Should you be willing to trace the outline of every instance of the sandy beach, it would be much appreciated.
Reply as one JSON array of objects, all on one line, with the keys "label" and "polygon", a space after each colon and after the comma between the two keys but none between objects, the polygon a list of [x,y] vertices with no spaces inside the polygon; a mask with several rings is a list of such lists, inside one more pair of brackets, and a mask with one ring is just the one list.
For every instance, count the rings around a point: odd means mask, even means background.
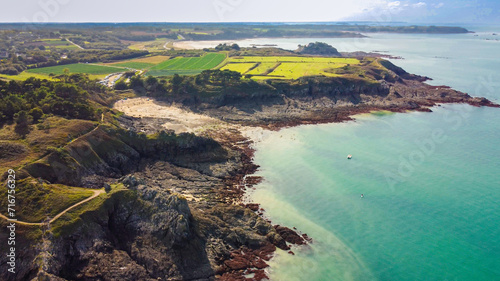
[{"label": "sandy beach", "polygon": [[254,142],[261,142],[271,131],[258,127],[243,126],[235,124],[231,124],[205,115],[199,114],[181,108],[174,105],[166,104],[156,101],[155,99],[142,97],[130,99],[122,100],[115,103],[114,108],[123,112],[127,115],[138,118],[144,117],[155,118],[162,118],[168,121],[163,124],[163,128],[174,130],[176,134],[186,132],[198,134],[208,130],[237,129],[246,138]]},{"label": "sandy beach", "polygon": [[[216,40],[212,41],[181,41],[175,42],[173,43],[174,47],[174,48],[183,49],[198,49],[209,48],[213,48],[220,44],[230,44],[228,45],[235,43],[235,41],[227,40]],[[243,40],[237,40],[240,41],[245,41]]]},{"label": "sandy beach", "polygon": [[193,113],[172,105],[162,104],[151,98],[140,98],[121,100],[115,103],[114,108],[121,111],[130,116],[139,118],[143,117],[158,118],[163,118],[168,121],[162,125],[167,129],[173,130],[177,133],[189,132],[194,133],[212,127],[225,124],[225,122],[204,115]]}]

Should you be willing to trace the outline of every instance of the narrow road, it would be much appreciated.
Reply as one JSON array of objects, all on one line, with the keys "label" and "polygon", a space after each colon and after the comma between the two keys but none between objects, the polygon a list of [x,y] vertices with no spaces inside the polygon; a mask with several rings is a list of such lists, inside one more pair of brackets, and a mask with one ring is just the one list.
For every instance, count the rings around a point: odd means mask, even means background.
[{"label": "narrow road", "polygon": [[173,43],[175,42],[171,41],[167,41],[163,46],[163,48],[168,50],[172,48],[170,48],[167,46],[171,43],[172,43],[172,47],[173,47]]},{"label": "narrow road", "polygon": [[0,218],[2,218],[6,220],[11,222],[15,222],[17,224],[33,226],[41,226],[53,223],[55,221],[67,212],[74,208],[83,204],[91,200],[104,193],[105,192],[102,188],[98,190],[93,190],[94,194],[91,196],[69,207],[58,214],[51,219],[47,222],[34,223],[21,221],[17,220],[12,220],[2,214],[0,214]]},{"label": "narrow road", "polygon": [[68,39],[69,38],[65,38],[68,42],[74,45],[80,49],[84,50],[84,48]]}]

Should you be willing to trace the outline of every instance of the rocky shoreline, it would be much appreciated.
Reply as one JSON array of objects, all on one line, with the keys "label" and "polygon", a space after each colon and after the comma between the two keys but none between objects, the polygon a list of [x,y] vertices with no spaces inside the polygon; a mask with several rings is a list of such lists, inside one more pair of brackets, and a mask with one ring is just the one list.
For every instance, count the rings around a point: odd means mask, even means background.
[{"label": "rocky shoreline", "polygon": [[[97,210],[81,214],[78,219],[64,229],[64,235],[46,238],[33,243],[38,250],[33,252],[28,243],[20,251],[25,264],[20,264],[22,279],[42,278],[49,280],[262,280],[269,278],[265,270],[277,247],[293,255],[291,245],[304,245],[314,241],[310,237],[286,226],[275,225],[265,218],[263,209],[256,203],[243,202],[244,193],[263,179],[254,175],[259,167],[253,162],[254,152],[252,134],[248,130],[273,130],[305,124],[315,124],[349,121],[357,114],[383,110],[394,112],[419,111],[431,111],[430,107],[445,103],[465,103],[475,106],[500,107],[487,99],[473,97],[445,86],[430,86],[423,82],[429,78],[410,74],[390,63],[386,65],[387,73],[379,73],[376,67],[367,69],[377,80],[334,78],[301,79],[293,82],[273,81],[249,89],[231,88],[228,93],[197,98],[190,95],[171,96],[160,101],[146,98],[118,102],[114,107],[125,113],[117,119],[118,123],[100,127],[64,147],[65,154],[52,153],[42,162],[28,165],[23,173],[55,183],[87,187],[101,186],[103,182],[122,185],[126,188],[111,195]],[[65,173],[53,171],[54,163],[69,167]],[[44,266],[34,266],[28,262],[42,258]]]},{"label": "rocky shoreline", "polygon": [[[243,197],[246,191],[261,182],[262,178],[253,175],[259,167],[253,163],[254,148],[252,148],[253,140],[243,136],[240,130],[232,128],[217,131],[209,130],[205,131],[203,135],[214,139],[223,146],[238,154],[238,168],[225,176],[211,180],[213,189],[205,195],[212,201],[209,205],[216,202],[215,207],[196,201],[200,194],[192,194],[186,195],[193,199],[188,203],[192,211],[201,216],[199,211],[210,212],[214,209],[224,208],[229,216],[235,213],[247,213],[247,220],[254,220],[258,216],[262,224],[256,230],[259,235],[265,234],[267,241],[263,243],[244,245],[231,250],[221,258],[215,260],[218,265],[214,277],[218,280],[264,280],[268,278],[265,270],[268,266],[267,262],[272,258],[274,252],[279,248],[293,255],[290,245],[304,245],[313,241],[305,234],[300,234],[296,231],[284,226],[272,225],[270,221],[264,218],[264,210],[256,203],[243,203]],[[133,130],[141,130],[143,118],[133,118],[127,117],[122,124]],[[155,163],[158,173],[170,170],[161,163]],[[132,175],[138,178],[148,178],[141,171]],[[152,133],[162,129],[161,125],[154,128],[150,127]],[[269,229],[265,230],[259,228],[272,228],[272,236]],[[180,192],[186,197],[185,193],[177,189],[175,192]],[[225,221],[232,220],[228,217],[224,217]],[[152,124],[161,124],[153,122]],[[226,248],[219,245],[220,248]]]},{"label": "rocky shoreline", "polygon": [[[350,121],[354,115],[383,110],[394,112],[421,111],[430,112],[430,107],[445,103],[465,103],[475,106],[500,107],[486,99],[473,97],[445,86],[433,86],[422,83],[429,78],[409,74],[394,66],[390,79],[381,81],[379,85],[346,85],[342,82],[322,83],[301,85],[280,88],[281,84],[274,87],[276,94],[266,94],[258,93],[234,100],[210,100],[194,102],[190,100],[169,99],[156,104],[170,105],[174,103],[188,111],[218,119],[228,126],[205,130],[201,134],[214,140],[240,155],[239,167],[223,179],[223,187],[216,189],[217,198],[223,205],[243,207],[263,219],[265,211],[256,203],[245,203],[241,200],[247,190],[260,182],[262,178],[252,176],[258,168],[253,161],[254,151],[252,147],[253,140],[244,136],[238,126],[260,127],[266,130],[278,130],[282,128],[306,124],[315,124]],[[280,242],[269,238],[270,243],[265,243],[255,247],[242,246],[233,250],[218,261],[219,266],[215,276],[219,280],[262,280],[267,278],[264,270],[276,247],[294,254],[288,245],[302,245],[312,241],[307,235],[283,226],[274,225],[273,229],[280,238]],[[143,117],[127,123],[129,127],[140,123],[150,117]],[[139,124],[135,131],[145,127]]]}]

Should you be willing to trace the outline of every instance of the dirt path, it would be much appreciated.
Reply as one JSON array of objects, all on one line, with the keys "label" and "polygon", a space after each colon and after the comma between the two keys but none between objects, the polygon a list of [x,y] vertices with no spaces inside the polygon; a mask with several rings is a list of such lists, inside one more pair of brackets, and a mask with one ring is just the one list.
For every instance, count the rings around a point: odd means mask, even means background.
[{"label": "dirt path", "polygon": [[88,198],[81,201],[69,207],[58,214],[51,219],[47,222],[34,223],[21,221],[17,220],[13,220],[7,217],[2,214],[0,214],[0,218],[2,218],[10,222],[14,222],[17,224],[33,226],[41,226],[53,223],[55,221],[63,215],[72,209],[85,203],[91,200],[104,193],[105,192],[102,188],[98,190],[93,190],[94,194]]}]

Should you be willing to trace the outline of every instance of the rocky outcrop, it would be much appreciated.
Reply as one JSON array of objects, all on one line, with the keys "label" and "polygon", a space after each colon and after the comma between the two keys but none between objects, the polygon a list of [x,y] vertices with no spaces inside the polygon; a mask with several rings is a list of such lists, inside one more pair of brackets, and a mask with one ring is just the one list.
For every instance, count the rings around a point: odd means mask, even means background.
[{"label": "rocky outcrop", "polygon": [[473,97],[445,86],[433,86],[423,83],[430,78],[407,73],[401,68],[384,59],[363,60],[359,66],[350,66],[343,68],[335,69],[335,73],[343,75],[339,77],[307,77],[292,81],[268,80],[266,84],[246,85],[244,90],[233,85],[229,90],[211,98],[197,99],[180,99],[172,97],[172,101],[180,102],[194,111],[206,114],[216,118],[222,118],[226,121],[255,126],[262,126],[272,129],[301,124],[332,122],[338,122],[349,120],[351,115],[377,110],[387,110],[397,112],[402,112],[408,110],[429,111],[429,108],[439,103],[465,103],[477,106],[499,106],[486,99]]},{"label": "rocky outcrop", "polygon": [[[263,269],[268,266],[267,262],[276,248],[289,249],[287,242],[270,223],[248,208],[234,204],[243,193],[230,191],[241,181],[245,182],[245,175],[256,170],[246,149],[238,149],[232,145],[243,137],[229,133],[233,138],[218,142],[190,135],[179,136],[166,133],[158,133],[147,138],[109,126],[103,126],[62,148],[54,151],[39,162],[26,167],[29,176],[36,176],[53,183],[73,183],[80,186],[91,184],[120,183],[127,188],[115,192],[109,187],[110,196],[95,209],[91,209],[79,215],[77,219],[51,230],[44,229],[38,238],[19,238],[23,243],[19,250],[21,260],[37,262],[19,265],[24,268],[16,277],[0,274],[2,280],[40,279],[46,280],[237,280],[250,273],[257,281],[267,277]],[[259,178],[249,176],[246,185],[259,183]],[[55,171],[61,165],[66,165],[67,171]]]}]

